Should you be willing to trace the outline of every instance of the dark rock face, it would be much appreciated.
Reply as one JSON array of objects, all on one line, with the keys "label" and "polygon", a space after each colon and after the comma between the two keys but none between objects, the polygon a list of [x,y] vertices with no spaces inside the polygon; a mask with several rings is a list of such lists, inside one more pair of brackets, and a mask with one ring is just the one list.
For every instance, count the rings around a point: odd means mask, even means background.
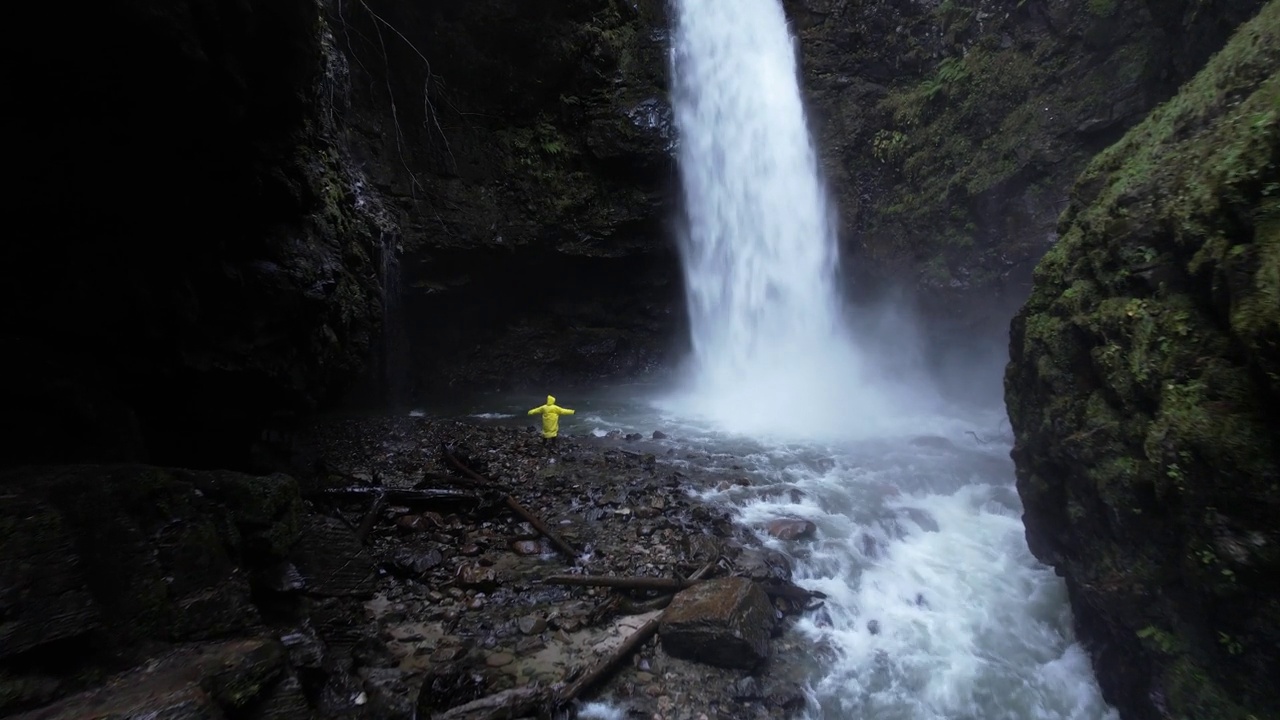
[{"label": "dark rock face", "polygon": [[17,715],[17,720],[70,720],[87,717],[154,717],[178,720],[217,719],[232,713],[243,713],[252,702],[260,702],[250,716],[263,719],[299,717],[306,713],[305,701],[296,682],[279,681],[284,669],[283,653],[278,643],[262,639],[226,641],[177,650],[159,658],[151,665],[121,679],[116,684],[34,711]]},{"label": "dark rock face", "polygon": [[770,633],[772,629],[774,612],[768,597],[756,584],[747,578],[732,577],[703,582],[678,593],[664,613],[659,632],[663,649],[672,656],[723,667],[750,669],[768,657]]},{"label": "dark rock face", "polygon": [[390,231],[318,110],[332,94],[326,80],[319,11],[311,0],[259,1],[188,0],[180,2],[97,3],[70,13],[39,2],[15,9],[17,26],[59,29],[57,44],[38,32],[19,33],[6,49],[12,112],[5,115],[6,133],[17,140],[10,173],[21,180],[8,194],[10,226],[32,229],[4,244],[1,344],[16,371],[6,372],[0,392],[7,462],[149,459],[187,464],[245,464],[248,445],[270,418],[310,412],[357,376],[377,334],[381,311],[380,256]]},{"label": "dark rock face", "polygon": [[[306,517],[296,482],[287,476],[254,477],[231,472],[170,470],[147,466],[56,466],[0,473],[0,685],[0,714],[7,715],[63,699],[39,717],[83,717],[87,706],[114,708],[118,713],[166,712],[175,717],[301,717],[321,702],[303,693],[298,673],[317,693],[350,676],[355,639],[363,633],[361,605],[372,593],[373,563],[348,529],[319,531],[329,518]],[[306,571],[291,573],[296,582],[280,583],[278,569],[296,563]],[[85,690],[144,660],[152,660],[95,690]]]},{"label": "dark rock face", "polygon": [[396,315],[389,318],[381,392],[395,400],[433,395],[446,388],[492,389],[617,379],[645,374],[666,357],[683,321],[679,265],[666,225],[674,182],[673,131],[667,100],[665,19],[662,2],[522,2],[439,0],[412,3],[372,0],[367,3],[333,3],[326,8],[334,43],[348,58],[349,102],[337,111],[361,162],[404,230]]},{"label": "dark rock face", "polygon": [[871,293],[888,278],[917,290],[929,315],[950,319],[970,341],[978,329],[1001,343],[1007,318],[1029,292],[1031,267],[1056,238],[1054,228],[1071,184],[1091,156],[1115,140],[1200,67],[1234,27],[1257,11],[1258,0],[1232,0],[1207,10],[1194,1],[1100,0],[1079,5],[1053,0],[983,0],[976,3],[785,0],[800,39],[805,87],[826,170],[842,216],[842,235],[857,286]]},{"label": "dark rock face", "polygon": [[1280,3],[1271,2],[1178,94],[1096,159],[1081,177],[1060,226],[1062,238],[1037,267],[1035,291],[1013,324],[1006,390],[1028,541],[1034,553],[1066,578],[1081,637],[1089,645],[1105,694],[1129,718],[1259,718],[1280,716],[1280,696],[1273,681],[1280,669],[1280,538],[1274,521],[1280,506],[1277,402],[1280,397]]}]

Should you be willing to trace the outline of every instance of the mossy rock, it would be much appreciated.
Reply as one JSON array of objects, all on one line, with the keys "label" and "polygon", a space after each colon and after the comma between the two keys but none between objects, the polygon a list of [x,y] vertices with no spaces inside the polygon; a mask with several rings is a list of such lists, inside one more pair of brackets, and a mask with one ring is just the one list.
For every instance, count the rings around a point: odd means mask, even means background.
[{"label": "mossy rock", "polygon": [[[1142,657],[1113,652],[1097,668],[1105,692],[1126,713],[1151,713],[1157,696],[1173,718],[1259,718],[1280,716],[1280,695],[1269,681],[1280,671],[1280,600],[1274,593],[1274,575],[1280,571],[1280,539],[1273,520],[1280,507],[1280,423],[1274,410],[1280,398],[1280,241],[1280,2],[1271,1],[1173,98],[1096,158],[1080,176],[1059,228],[1061,238],[1036,268],[1034,291],[1013,323],[1005,395],[1017,441],[1014,453],[1031,549],[1068,576],[1079,616],[1100,618],[1080,629],[1087,642],[1134,648]],[[1149,669],[1140,688],[1119,680],[1124,662]]]},{"label": "mossy rock", "polygon": [[[30,641],[37,643],[82,635],[97,639],[92,645],[127,656],[130,648],[145,641],[177,641],[225,635],[260,622],[240,573],[281,560],[297,541],[302,508],[295,481],[285,476],[254,477],[232,472],[179,471],[145,466],[32,467],[6,472],[0,478],[9,500],[0,503],[0,559],[19,568],[31,566],[36,571],[33,577],[17,576],[24,594],[10,619],[20,639],[26,626],[41,631]],[[51,620],[42,614],[44,606],[61,608]]]}]

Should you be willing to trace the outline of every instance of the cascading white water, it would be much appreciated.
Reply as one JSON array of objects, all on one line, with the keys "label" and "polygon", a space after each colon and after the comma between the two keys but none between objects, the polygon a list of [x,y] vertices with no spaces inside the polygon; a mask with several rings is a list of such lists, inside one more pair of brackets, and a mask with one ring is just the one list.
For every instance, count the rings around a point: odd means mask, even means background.
[{"label": "cascading white water", "polygon": [[[848,406],[856,401],[863,422],[883,416],[867,406],[876,400],[865,389],[865,368],[842,326],[836,272],[838,253],[828,205],[797,82],[795,50],[779,0],[683,0],[678,3],[673,49],[674,107],[680,140],[679,155],[687,222],[682,247],[694,352],[691,402],[699,413],[738,431],[793,431],[806,437],[849,422]],[[762,408],[790,408],[784,424]]]},{"label": "cascading white water", "polygon": [[762,536],[763,541],[797,553],[798,581],[828,593],[826,616],[803,620],[796,629],[830,652],[815,673],[813,717],[894,720],[1114,720],[1115,714],[1101,699],[1085,654],[1072,638],[1064,585],[1026,550],[1005,436],[994,442],[968,441],[970,427],[989,433],[995,421],[974,411],[946,412],[922,375],[895,381],[884,373],[883,341],[903,328],[889,326],[854,343],[840,312],[836,238],[799,90],[794,48],[780,0],[677,0],[672,66],[687,228],[682,244],[694,353],[690,385],[660,402],[668,428],[685,422],[686,443],[702,443],[710,456],[729,455],[734,468],[749,467],[760,485],[779,484],[799,492],[795,503],[753,487],[709,492],[709,499],[736,506],[745,525],[757,527],[780,515],[805,517],[817,524],[816,538],[797,547]]}]

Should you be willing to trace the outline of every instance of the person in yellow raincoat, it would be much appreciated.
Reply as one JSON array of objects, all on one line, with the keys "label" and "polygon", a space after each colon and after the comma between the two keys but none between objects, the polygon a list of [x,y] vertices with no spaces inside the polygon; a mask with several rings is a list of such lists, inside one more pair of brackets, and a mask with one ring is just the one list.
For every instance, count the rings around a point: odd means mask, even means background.
[{"label": "person in yellow raincoat", "polygon": [[528,411],[528,415],[542,414],[542,431],[544,444],[553,444],[557,442],[559,421],[559,415],[572,415],[575,411],[571,409],[561,407],[556,405],[554,396],[548,395],[545,404]]}]

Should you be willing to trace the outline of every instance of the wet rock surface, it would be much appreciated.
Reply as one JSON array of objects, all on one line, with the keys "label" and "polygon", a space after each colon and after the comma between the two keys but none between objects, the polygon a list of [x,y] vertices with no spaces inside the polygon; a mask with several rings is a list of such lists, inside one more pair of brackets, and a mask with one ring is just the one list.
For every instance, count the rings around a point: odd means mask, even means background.
[{"label": "wet rock surface", "polygon": [[[675,444],[646,440],[563,437],[558,452],[544,449],[536,432],[411,418],[329,420],[310,428],[295,446],[293,477],[167,470],[142,466],[27,469],[0,475],[0,577],[11,591],[0,596],[0,713],[33,718],[79,718],[92,706],[126,717],[350,718],[481,717],[536,699],[538,710],[566,716],[574,706],[548,700],[617,651],[642,626],[661,617],[671,592],[550,585],[540,581],[556,574],[679,579],[704,569],[717,578],[676,595],[666,638],[651,637],[612,666],[578,698],[607,698],[640,717],[783,718],[804,706],[802,651],[784,630],[803,605],[760,590],[790,579],[787,557],[763,548],[725,512],[702,504],[691,492],[716,480],[684,462],[678,471],[664,459]],[[753,661],[750,668],[699,652],[668,652],[682,628],[736,642]],[[508,494],[578,552],[570,558],[501,500]],[[491,481],[484,489],[442,459],[444,443],[464,463]],[[460,504],[454,495],[426,491],[446,487],[469,490],[474,501]]]},{"label": "wet rock surface", "polygon": [[1016,442],[1013,450],[1029,548],[1065,578],[1081,640],[1089,646],[1104,695],[1127,717],[1280,717],[1280,697],[1274,679],[1280,672],[1279,538],[1275,510],[1280,506],[1280,420],[1274,410],[1280,394],[1280,199],[1280,4],[1271,1],[1178,95],[1095,160],[1081,177],[1060,226],[1062,238],[1037,269],[1036,291],[1011,326],[1011,358],[1006,375],[1006,398]]},{"label": "wet rock surface", "polygon": [[[558,451],[546,450],[535,431],[392,418],[373,421],[343,420],[317,427],[312,458],[328,470],[328,483],[375,477],[386,487],[423,487],[449,477],[439,447],[447,442],[461,461],[509,493],[581,553],[570,559],[505,506],[473,515],[389,506],[369,535],[370,551],[382,559],[377,591],[366,606],[406,682],[416,690],[420,716],[525,687],[555,688],[606,657],[660,611],[643,607],[657,592],[628,593],[601,588],[542,585],[540,579],[563,573],[661,578],[686,577],[711,562],[719,575],[741,575],[731,592],[711,595],[727,599],[716,612],[672,629],[723,626],[722,636],[753,652],[752,668],[734,670],[691,662],[668,653],[665,640],[651,639],[583,697],[607,697],[646,717],[768,717],[795,711],[804,701],[797,683],[774,669],[794,664],[795,653],[787,641],[776,641],[772,656],[768,649],[778,609],[749,577],[777,582],[791,577],[785,556],[757,547],[749,531],[736,527],[726,513],[705,506],[688,492],[710,482],[682,463],[679,473],[661,459],[671,447],[647,439],[563,437]],[[735,688],[753,667],[760,692],[744,694]],[[355,524],[367,508],[339,508]],[[406,572],[409,558],[431,560]],[[459,474],[450,481],[467,488],[472,482]],[[703,584],[684,593],[697,597]]]},{"label": "wet rock surface", "polygon": [[663,650],[676,657],[707,663],[721,667],[750,669],[768,657],[774,610],[765,592],[747,578],[724,578],[706,582],[676,594],[663,618],[660,629],[660,636]]}]

